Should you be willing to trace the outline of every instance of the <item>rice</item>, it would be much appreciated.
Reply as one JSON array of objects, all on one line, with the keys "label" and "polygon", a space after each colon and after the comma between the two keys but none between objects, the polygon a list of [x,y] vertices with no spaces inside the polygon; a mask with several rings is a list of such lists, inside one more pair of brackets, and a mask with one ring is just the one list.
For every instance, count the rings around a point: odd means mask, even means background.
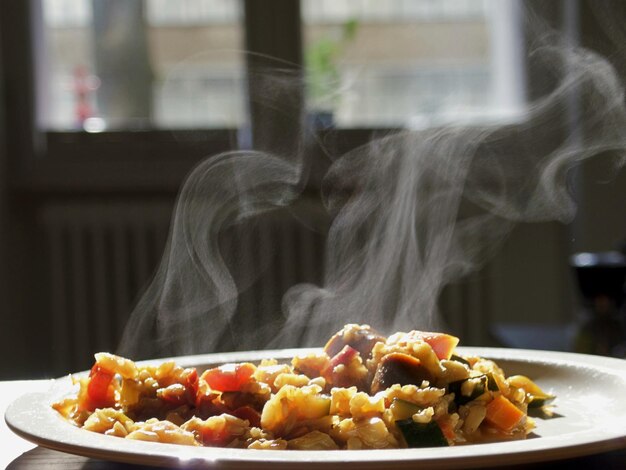
[{"label": "rice", "polygon": [[546,406],[554,397],[545,393],[529,378],[522,376],[506,377],[503,370],[493,361],[477,357],[460,357],[453,354],[458,339],[446,334],[415,331],[383,337],[366,325],[350,324],[332,337],[322,352],[295,357],[286,365],[267,359],[256,365],[249,363],[227,364],[204,371],[181,367],[171,360],[157,365],[140,366],[128,359],[107,353],[98,353],[89,377],[77,379],[78,393],[53,404],[53,408],[73,424],[86,430],[120,438],[198,446],[232,447],[245,449],[304,450],[378,449],[452,445],[523,438],[533,429],[533,422],[527,415],[528,406]]}]

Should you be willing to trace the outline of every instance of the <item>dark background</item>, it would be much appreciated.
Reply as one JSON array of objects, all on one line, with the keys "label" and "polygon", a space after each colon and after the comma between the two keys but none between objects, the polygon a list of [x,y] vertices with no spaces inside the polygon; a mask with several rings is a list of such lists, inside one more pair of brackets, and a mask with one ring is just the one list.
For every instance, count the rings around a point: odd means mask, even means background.
[{"label": "dark background", "polygon": [[[115,349],[127,316],[158,263],[165,243],[174,201],[185,175],[205,156],[238,147],[242,135],[235,129],[154,130],[150,128],[94,134],[83,132],[53,132],[40,129],[36,119],[36,92],[33,60],[37,53],[37,37],[30,2],[10,1],[0,3],[0,355],[0,378],[52,376],[88,366],[92,352]],[[440,304],[452,330],[462,335],[464,344],[496,344],[503,339],[494,334],[493,325],[539,325],[539,331],[552,331],[553,347],[562,347],[567,325],[575,324],[579,301],[568,258],[572,252],[613,250],[626,240],[626,175],[602,166],[601,160],[592,160],[580,167],[574,176],[579,212],[571,226],[554,223],[520,225],[515,229],[498,255],[480,272],[446,290]],[[269,218],[262,232],[276,247],[269,261],[269,274],[249,289],[239,307],[249,320],[256,306],[264,304],[264,311],[279,310],[280,293],[295,282],[321,280],[324,231],[329,221],[321,208],[315,176],[294,210],[313,221],[316,230],[303,231],[279,213]],[[286,60],[296,67],[303,62],[299,4],[296,0],[248,1],[244,1],[245,49]],[[561,29],[574,27],[582,44],[608,56],[623,78],[626,74],[625,46],[609,39],[603,26],[589,10],[589,5],[610,9],[620,16],[626,11],[621,2],[564,1],[560,2],[528,2]],[[252,80],[248,90],[251,121],[250,138],[253,145],[271,145],[299,131],[292,120],[282,118],[261,105],[261,91]],[[363,143],[382,129],[338,129],[319,131],[327,152],[337,156]],[[273,64],[248,55],[245,68],[250,75]],[[531,69],[527,78],[530,97],[541,89],[541,75]],[[318,163],[317,174],[322,173],[329,160],[314,146],[307,150]],[[246,233],[233,238],[236,248],[246,250]],[[301,106],[301,89],[292,96],[295,107]],[[251,256],[263,250],[256,244]]]}]

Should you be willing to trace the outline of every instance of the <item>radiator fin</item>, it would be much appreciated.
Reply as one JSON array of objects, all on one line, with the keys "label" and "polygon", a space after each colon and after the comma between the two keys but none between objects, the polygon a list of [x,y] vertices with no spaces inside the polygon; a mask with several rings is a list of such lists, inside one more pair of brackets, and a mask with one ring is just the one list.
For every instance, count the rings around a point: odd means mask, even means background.
[{"label": "radiator fin", "polygon": [[[146,286],[161,258],[168,234],[172,206],[171,202],[129,203],[69,202],[50,203],[43,211],[42,218],[47,238],[51,292],[50,309],[53,320],[53,337],[52,360],[57,374],[89,367],[94,352],[114,349],[117,345],[130,312],[139,295]],[[245,280],[237,311],[237,320],[258,328],[258,347],[271,339],[271,325],[282,322],[281,297],[295,283],[319,283],[322,278],[326,221],[319,206],[312,205],[300,210],[309,217],[303,224],[293,218],[293,214],[278,212],[253,223],[243,225],[228,232],[221,242],[221,248],[232,261],[231,265],[236,279]],[[441,300],[441,309],[451,330],[461,336],[464,344],[482,344],[489,301],[485,281],[476,280],[448,286]],[[239,349],[250,346],[237,338],[239,328],[235,327],[220,346],[224,349]]]}]

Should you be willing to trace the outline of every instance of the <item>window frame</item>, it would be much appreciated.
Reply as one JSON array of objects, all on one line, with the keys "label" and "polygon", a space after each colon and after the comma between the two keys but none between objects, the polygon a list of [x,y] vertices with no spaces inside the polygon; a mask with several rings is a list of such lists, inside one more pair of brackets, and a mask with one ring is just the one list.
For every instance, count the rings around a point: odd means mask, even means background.
[{"label": "window frame", "polygon": [[[42,37],[42,16],[40,0],[0,4],[0,55],[5,73],[3,89],[6,113],[12,119],[4,123],[6,157],[9,174],[9,189],[13,194],[44,197],[49,194],[150,193],[175,194],[191,169],[207,156],[244,147],[267,148],[277,139],[284,140],[286,135],[296,138],[302,133],[298,119],[282,120],[270,110],[258,104],[263,101],[263,90],[255,88],[252,80],[247,80],[246,99],[249,121],[239,128],[158,129],[129,131],[122,130],[91,133],[84,131],[54,131],[42,129],[37,122],[38,92],[36,75]],[[247,78],[260,71],[264,73],[273,67],[291,70],[294,74],[302,73],[303,55],[302,25],[299,0],[274,0],[267,2],[240,0],[243,7],[243,28],[245,49],[250,53],[245,54],[244,73]],[[338,155],[368,142],[373,133],[388,133],[395,129],[356,127],[317,131],[317,138],[326,145],[324,150],[318,149],[319,154],[330,150]],[[302,114],[304,105],[304,80],[294,90],[298,105],[290,111]],[[318,183],[310,182],[310,189],[318,190]]]},{"label": "window frame", "polygon": [[[4,95],[6,115],[12,117],[4,123],[11,189],[19,193],[28,192],[157,191],[175,192],[190,169],[206,156],[238,148],[242,132],[251,132],[253,146],[255,134],[265,132],[264,115],[254,104],[257,90],[249,86],[247,99],[252,121],[243,129],[228,128],[125,131],[105,131],[101,133],[42,130],[37,121],[37,93],[36,66],[41,27],[40,3],[35,0],[0,5],[0,54],[4,67]],[[243,0],[245,45],[250,52],[276,57],[297,67],[301,65],[299,10],[299,1],[277,0],[268,3]],[[246,54],[246,76],[259,65],[254,54]],[[281,27],[280,38],[277,32],[277,22],[291,27]],[[290,41],[284,41],[285,34],[289,35]]]}]

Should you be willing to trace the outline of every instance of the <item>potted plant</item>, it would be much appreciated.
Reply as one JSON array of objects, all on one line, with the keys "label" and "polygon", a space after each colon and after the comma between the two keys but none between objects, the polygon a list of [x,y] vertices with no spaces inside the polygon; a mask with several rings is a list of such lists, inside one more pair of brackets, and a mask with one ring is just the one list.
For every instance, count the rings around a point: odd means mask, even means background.
[{"label": "potted plant", "polygon": [[355,19],[350,19],[341,25],[341,30],[338,38],[333,38],[327,35],[316,40],[306,49],[305,56],[307,83],[307,90],[308,112],[311,125],[322,128],[329,128],[334,126],[334,115],[340,95],[341,76],[338,64],[339,59],[347,46],[355,38],[359,22]]}]

